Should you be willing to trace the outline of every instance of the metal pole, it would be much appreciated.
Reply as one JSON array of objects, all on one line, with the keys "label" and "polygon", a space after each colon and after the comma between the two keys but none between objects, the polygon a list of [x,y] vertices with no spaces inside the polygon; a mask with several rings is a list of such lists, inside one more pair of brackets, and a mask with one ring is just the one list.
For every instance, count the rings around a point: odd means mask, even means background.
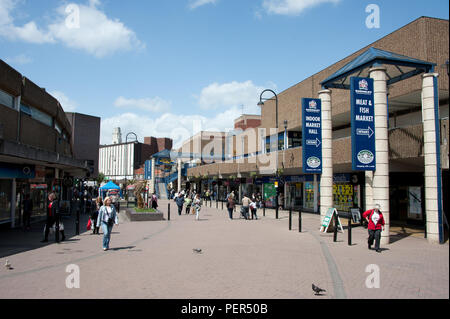
[{"label": "metal pole", "polygon": [[77,205],[77,210],[76,227],[76,235],[79,235],[80,233],[80,205]]},{"label": "metal pole", "polygon": [[168,203],[168,221],[170,221],[170,203]]},{"label": "metal pole", "polygon": [[352,244],[352,233],[351,235],[352,227],[352,222],[351,218],[349,218],[348,223],[348,245],[351,246]]},{"label": "metal pole", "polygon": [[278,190],[277,188],[276,201],[276,219],[278,219],[279,215],[279,208],[278,201],[279,199],[278,194]]},{"label": "metal pole", "polygon": [[292,208],[290,208],[289,211],[289,230],[292,230]]},{"label": "metal pole", "polygon": [[223,200],[221,201],[222,205],[222,211],[224,208],[224,201]]},{"label": "metal pole", "polygon": [[299,212],[299,232],[302,232],[302,219],[301,215],[302,213],[300,209]]},{"label": "metal pole", "polygon": [[337,231],[338,223],[337,216],[338,215],[334,214],[334,230],[333,241],[336,242],[337,240]]},{"label": "metal pole", "polygon": [[59,211],[57,214],[56,212],[55,219],[55,239],[56,243],[59,243],[60,242],[59,235],[59,227],[60,229],[59,222],[60,216]]},{"label": "metal pole", "polygon": [[265,211],[266,207],[265,202],[263,199],[263,215],[265,218]]}]

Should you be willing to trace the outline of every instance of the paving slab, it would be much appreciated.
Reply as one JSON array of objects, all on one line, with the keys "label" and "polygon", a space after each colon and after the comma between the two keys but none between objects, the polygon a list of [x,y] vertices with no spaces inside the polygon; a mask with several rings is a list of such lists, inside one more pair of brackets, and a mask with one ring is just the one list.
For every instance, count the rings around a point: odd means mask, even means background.
[{"label": "paving slab", "polygon": [[[259,220],[241,220],[236,212],[234,220],[229,220],[227,210],[215,209],[215,203],[202,208],[199,221],[195,221],[195,215],[178,215],[175,202],[160,200],[159,204],[165,220],[159,221],[130,222],[124,213],[119,214],[120,225],[114,227],[109,251],[102,251],[102,235],[93,235],[82,227],[82,234],[74,236],[73,228],[67,228],[69,240],[61,243],[40,244],[40,233],[28,234],[19,231],[0,232],[0,298],[25,298],[102,299],[119,298],[146,299],[150,298],[169,299],[354,299],[412,299],[449,299],[449,245],[431,245],[424,238],[407,237],[387,245],[381,253],[367,250],[367,230],[359,226],[352,230],[353,245],[348,247],[346,230],[338,235],[338,241],[333,243],[333,234],[319,232],[319,215],[302,213],[302,232],[298,233],[298,214],[293,214],[293,229],[288,231],[288,212],[281,211],[278,219],[274,219],[275,211],[267,209],[265,218],[258,210]],[[380,275],[380,288],[368,288],[365,283],[372,272],[365,271],[370,264],[378,267]],[[67,288],[66,281],[70,274],[70,264],[79,267],[80,288]],[[315,296],[311,288],[312,283],[327,290],[322,296]],[[3,265],[8,258],[14,269],[8,271]],[[171,203],[171,219],[167,220],[167,203]],[[83,226],[88,217],[83,216]],[[200,254],[192,249],[202,249]]]}]

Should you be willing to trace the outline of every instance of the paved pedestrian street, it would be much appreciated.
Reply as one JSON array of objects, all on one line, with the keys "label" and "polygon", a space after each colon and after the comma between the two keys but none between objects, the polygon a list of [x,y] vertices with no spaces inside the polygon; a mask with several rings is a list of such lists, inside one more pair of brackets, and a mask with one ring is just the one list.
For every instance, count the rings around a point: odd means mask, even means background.
[{"label": "paved pedestrian street", "polygon": [[[235,213],[235,220],[229,220],[226,210],[208,206],[202,208],[199,221],[195,221],[195,215],[178,215],[175,203],[171,201],[171,220],[167,220],[167,201],[161,200],[159,204],[166,221],[130,222],[122,209],[120,216],[120,225],[113,228],[110,251],[102,251],[102,235],[93,235],[85,230],[85,216],[83,216],[82,233],[59,244],[50,241],[48,245],[39,243],[41,232],[27,233],[12,231],[0,234],[0,298],[60,298],[107,299],[111,298],[210,299],[327,299],[331,298],[370,299],[374,298],[393,299],[410,299],[449,298],[449,245],[431,245],[425,239],[412,236],[396,238],[379,253],[367,248],[367,230],[361,227],[352,228],[353,246],[347,244],[347,231],[338,234],[338,241],[333,243],[333,233],[319,233],[319,215],[302,213],[302,232],[298,233],[298,215],[294,213],[292,230],[288,231],[288,212],[282,211],[277,221],[273,210],[266,210],[266,216],[258,209],[259,220],[243,220]],[[67,278],[75,273],[72,264],[79,269],[79,287],[70,288],[72,281]],[[312,290],[312,283],[327,291],[317,297]],[[73,230],[66,226],[68,236],[73,235]],[[4,267],[7,258],[13,269]],[[379,272],[379,289],[375,277]]]}]

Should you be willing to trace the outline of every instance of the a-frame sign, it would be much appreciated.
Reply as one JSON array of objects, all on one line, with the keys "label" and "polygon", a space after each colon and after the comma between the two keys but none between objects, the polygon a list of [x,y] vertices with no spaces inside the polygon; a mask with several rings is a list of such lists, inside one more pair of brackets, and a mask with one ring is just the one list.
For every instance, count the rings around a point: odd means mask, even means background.
[{"label": "a-frame sign", "polygon": [[320,230],[322,232],[327,232],[328,229],[333,220],[335,213],[337,218],[338,223],[338,227],[339,227],[341,232],[344,233],[344,230],[337,211],[336,208],[329,208],[323,220]]}]

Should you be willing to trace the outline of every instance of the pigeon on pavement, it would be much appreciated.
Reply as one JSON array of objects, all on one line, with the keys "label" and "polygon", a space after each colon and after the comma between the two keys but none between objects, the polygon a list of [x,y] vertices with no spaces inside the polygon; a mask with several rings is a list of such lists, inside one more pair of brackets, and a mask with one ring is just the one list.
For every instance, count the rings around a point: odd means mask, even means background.
[{"label": "pigeon on pavement", "polygon": [[9,264],[9,260],[6,260],[5,265],[6,269],[11,270],[13,269],[10,263]]},{"label": "pigeon on pavement", "polygon": [[198,254],[202,253],[202,249],[195,248],[192,250],[196,253],[200,253]]},{"label": "pigeon on pavement", "polygon": [[325,292],[327,291],[319,287],[314,285],[313,283],[312,285],[312,289],[315,293],[315,295],[320,295],[321,292]]}]

